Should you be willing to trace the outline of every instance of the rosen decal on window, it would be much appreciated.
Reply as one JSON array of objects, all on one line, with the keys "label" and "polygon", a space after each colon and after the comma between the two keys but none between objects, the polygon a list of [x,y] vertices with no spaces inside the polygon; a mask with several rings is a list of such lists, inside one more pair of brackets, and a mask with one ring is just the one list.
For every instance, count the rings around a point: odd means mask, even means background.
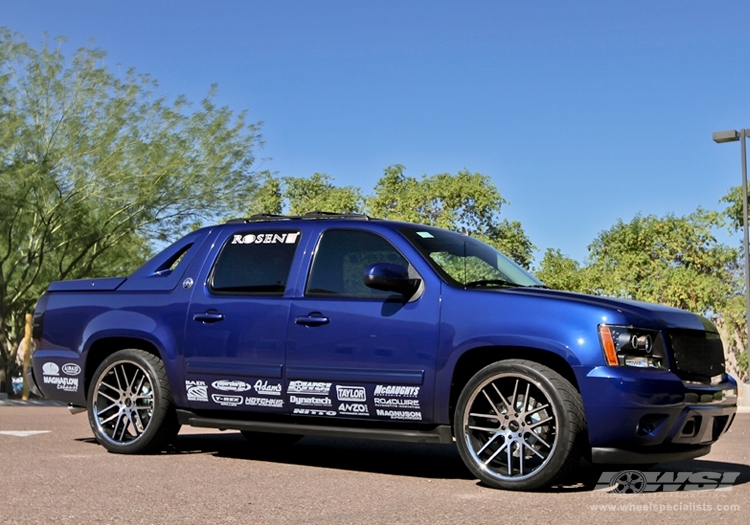
[{"label": "rosen decal on window", "polygon": [[284,401],[281,399],[268,398],[246,397],[245,400],[245,405],[252,406],[265,407],[282,408],[284,405]]},{"label": "rosen decal on window", "polygon": [[292,233],[265,233],[240,235],[233,235],[231,244],[275,244],[279,243],[286,244],[295,244],[299,236],[299,232],[294,232]]},{"label": "rosen decal on window", "polygon": [[287,394],[297,394],[320,395],[328,395],[331,387],[331,382],[320,382],[298,381],[291,381],[287,389]]},{"label": "rosen decal on window", "polygon": [[59,375],[59,369],[58,365],[52,362],[46,362],[42,367],[43,375],[54,376]]},{"label": "rosen decal on window", "polygon": [[394,410],[386,410],[376,409],[377,416],[384,417],[388,417],[393,420],[407,420],[420,421],[422,420],[422,416],[421,412],[406,411]]},{"label": "rosen decal on window", "polygon": [[78,390],[79,382],[78,378],[66,377],[62,377],[44,375],[43,380],[44,384],[55,384],[57,390],[60,390],[68,392],[77,392]]},{"label": "rosen decal on window", "polygon": [[309,397],[299,397],[292,395],[288,401],[292,404],[306,406],[329,407],[332,405],[331,398]]},{"label": "rosen decal on window", "polygon": [[231,392],[244,392],[252,389],[251,385],[242,381],[236,380],[216,380],[211,385],[214,389],[222,391]]},{"label": "rosen decal on window", "polygon": [[216,403],[220,405],[225,406],[235,407],[243,404],[243,396],[226,395],[212,394],[212,400]]},{"label": "rosen decal on window", "polygon": [[258,380],[254,385],[255,392],[261,395],[267,395],[280,396],[282,393],[282,384],[270,384],[266,381]]},{"label": "rosen decal on window", "polygon": [[337,399],[341,401],[361,402],[366,401],[366,391],[364,387],[358,386],[348,386],[336,385]]},{"label": "rosen decal on window", "polygon": [[331,410],[323,410],[303,408],[294,408],[293,414],[305,415],[326,416],[336,416],[338,412]]},{"label": "rosen decal on window", "polygon": [[361,403],[341,403],[338,408],[339,414],[343,415],[347,415],[368,416],[369,414],[368,405]]},{"label": "rosen decal on window", "polygon": [[374,392],[375,396],[407,397],[418,397],[420,389],[420,387],[410,386],[379,385],[378,385],[377,385]]},{"label": "rosen decal on window", "polygon": [[186,380],[185,383],[188,401],[204,402],[208,402],[208,394],[207,390],[208,388],[205,382],[203,381]]}]

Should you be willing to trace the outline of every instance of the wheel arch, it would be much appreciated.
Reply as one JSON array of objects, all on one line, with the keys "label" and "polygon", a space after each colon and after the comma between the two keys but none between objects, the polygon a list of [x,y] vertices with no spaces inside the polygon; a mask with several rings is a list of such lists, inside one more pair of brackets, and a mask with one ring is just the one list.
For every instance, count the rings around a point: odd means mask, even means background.
[{"label": "wheel arch", "polygon": [[103,337],[91,343],[86,353],[85,365],[84,388],[84,395],[87,396],[93,375],[96,370],[103,361],[108,357],[118,351],[132,348],[142,350],[164,360],[164,355],[154,343],[146,339],[138,337],[116,336],[110,337]]}]

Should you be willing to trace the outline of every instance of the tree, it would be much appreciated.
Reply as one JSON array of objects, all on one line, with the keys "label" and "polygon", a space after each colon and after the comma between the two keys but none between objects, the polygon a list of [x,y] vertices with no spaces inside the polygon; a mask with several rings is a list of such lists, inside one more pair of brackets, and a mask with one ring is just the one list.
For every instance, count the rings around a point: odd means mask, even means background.
[{"label": "tree", "polygon": [[586,282],[586,270],[576,261],[565,255],[558,249],[548,248],[544,255],[539,267],[535,272],[536,276],[549,287],[554,289],[584,293],[588,292]]},{"label": "tree", "polygon": [[0,41],[0,384],[13,371],[14,355],[22,330],[22,319],[51,280],[129,273],[149,255],[151,246],[145,239],[169,241],[202,221],[236,213],[243,209],[255,190],[254,151],[261,145],[258,124],[247,124],[245,112],[238,115],[213,103],[215,85],[196,109],[182,96],[171,102],[156,95],[157,82],[132,70],[117,76],[102,65],[106,53],[91,47],[80,49],[68,59],[60,52],[64,39],[57,39],[52,46],[46,38],[36,50],[6,28],[1,28]]},{"label": "tree", "polygon": [[333,178],[325,174],[315,173],[308,178],[284,177],[280,179],[266,174],[258,190],[256,198],[250,208],[251,214],[256,213],[303,215],[308,212],[319,211],[338,213],[363,213],[364,202],[360,189],[353,187],[338,187],[333,184]]}]

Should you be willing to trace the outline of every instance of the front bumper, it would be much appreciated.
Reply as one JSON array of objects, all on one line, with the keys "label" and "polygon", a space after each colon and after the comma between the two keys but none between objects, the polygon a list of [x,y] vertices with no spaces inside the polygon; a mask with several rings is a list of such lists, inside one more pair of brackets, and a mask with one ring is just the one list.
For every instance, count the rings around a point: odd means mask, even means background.
[{"label": "front bumper", "polygon": [[717,385],[689,384],[668,371],[647,370],[622,367],[595,367],[577,371],[588,427],[592,461],[596,463],[653,463],[689,459],[707,454],[711,444],[718,440],[730,427],[736,414],[737,384],[730,376]]}]

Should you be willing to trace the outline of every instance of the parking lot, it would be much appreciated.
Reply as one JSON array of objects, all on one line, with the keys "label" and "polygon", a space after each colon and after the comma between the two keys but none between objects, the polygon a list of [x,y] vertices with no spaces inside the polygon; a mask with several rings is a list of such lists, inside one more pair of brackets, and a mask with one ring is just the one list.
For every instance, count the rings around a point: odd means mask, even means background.
[{"label": "parking lot", "polygon": [[609,488],[596,488],[603,471],[584,462],[567,485],[536,493],[513,493],[486,488],[470,477],[453,446],[409,444],[307,437],[292,446],[275,450],[253,450],[238,432],[183,428],[173,449],[157,455],[127,456],[110,454],[93,441],[85,413],[72,416],[62,407],[0,404],[0,523],[51,523],[72,524],[103,523],[252,523],[336,524],[365,523],[554,523],[558,524],[607,523],[747,523],[750,506],[750,413],[739,413],[731,431],[715,445],[710,455],[693,461],[658,465],[650,470],[661,473],[695,472],[740,473],[730,490],[683,490],[622,495],[611,493]]}]

